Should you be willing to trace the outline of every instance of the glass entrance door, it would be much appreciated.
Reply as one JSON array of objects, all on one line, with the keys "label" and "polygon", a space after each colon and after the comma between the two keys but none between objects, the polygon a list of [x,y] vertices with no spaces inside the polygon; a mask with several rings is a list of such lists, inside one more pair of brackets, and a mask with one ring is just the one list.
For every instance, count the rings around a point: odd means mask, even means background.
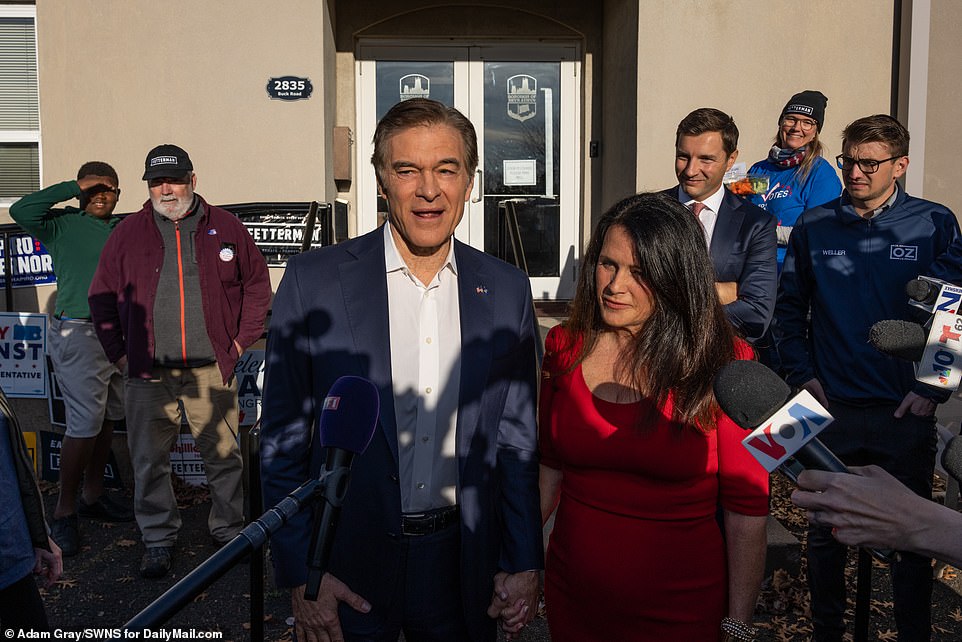
[{"label": "glass entrance door", "polygon": [[358,72],[359,232],[371,230],[383,219],[384,204],[379,202],[370,158],[373,151],[371,140],[377,120],[396,102],[414,97],[428,97],[456,107],[471,119],[478,132],[480,161],[473,194],[455,236],[476,248],[526,267],[536,299],[568,298],[573,295],[575,264],[579,254],[577,234],[580,175],[578,143],[579,119],[577,49],[573,46],[537,46],[413,47],[401,45],[362,46]]}]

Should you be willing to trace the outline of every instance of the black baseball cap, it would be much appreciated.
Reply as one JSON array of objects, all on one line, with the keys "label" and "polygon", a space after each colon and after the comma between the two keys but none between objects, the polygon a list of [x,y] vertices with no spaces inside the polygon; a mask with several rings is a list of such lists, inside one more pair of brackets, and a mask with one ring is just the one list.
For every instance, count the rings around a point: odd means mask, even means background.
[{"label": "black baseball cap", "polygon": [[186,175],[194,169],[188,153],[178,146],[171,144],[162,144],[152,149],[148,154],[145,161],[145,171],[142,179],[146,181],[151,179],[164,177],[171,178],[178,178]]}]

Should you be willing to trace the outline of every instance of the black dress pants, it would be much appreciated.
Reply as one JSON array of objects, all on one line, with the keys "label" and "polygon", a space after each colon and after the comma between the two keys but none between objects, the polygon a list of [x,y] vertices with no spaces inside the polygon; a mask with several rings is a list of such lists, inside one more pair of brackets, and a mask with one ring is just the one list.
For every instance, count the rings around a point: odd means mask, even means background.
[{"label": "black dress pants", "polygon": [[[909,414],[898,420],[892,416],[898,404],[881,404],[863,407],[839,402],[831,402],[828,409],[836,420],[819,434],[819,439],[848,466],[879,465],[920,496],[931,498],[937,436],[934,417],[923,418]],[[830,529],[810,525],[808,531],[808,577],[811,596],[815,642],[840,642],[845,631],[844,614],[846,602],[845,570],[847,547],[835,541]],[[891,564],[895,616],[899,642],[918,642],[931,640],[932,559],[912,553],[900,552],[900,561]]]},{"label": "black dress pants", "polygon": [[[403,557],[399,577],[384,579],[394,584],[391,592],[392,598],[390,604],[372,604],[372,610],[364,615],[342,603],[338,609],[345,640],[349,642],[397,642],[401,630],[408,642],[459,642],[488,637],[486,633],[476,632],[472,636],[468,632],[461,598],[460,557],[460,526],[456,523],[441,531],[425,536],[402,536]],[[494,641],[495,629],[493,619],[489,638]]]}]

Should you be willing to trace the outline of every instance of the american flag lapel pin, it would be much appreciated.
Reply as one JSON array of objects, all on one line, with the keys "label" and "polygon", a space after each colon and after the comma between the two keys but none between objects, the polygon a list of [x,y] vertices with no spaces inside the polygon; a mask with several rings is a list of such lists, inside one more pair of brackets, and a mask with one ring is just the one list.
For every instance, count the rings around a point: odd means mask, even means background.
[{"label": "american flag lapel pin", "polygon": [[476,287],[476,292],[479,294],[485,295],[489,292],[488,291],[486,287],[482,285],[480,285]]}]

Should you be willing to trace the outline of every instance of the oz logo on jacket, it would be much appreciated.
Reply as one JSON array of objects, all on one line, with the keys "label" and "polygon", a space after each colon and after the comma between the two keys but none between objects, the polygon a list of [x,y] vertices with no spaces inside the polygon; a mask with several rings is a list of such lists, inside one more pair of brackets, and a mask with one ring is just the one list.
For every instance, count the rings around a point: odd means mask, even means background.
[{"label": "oz logo on jacket", "polygon": [[896,245],[894,244],[890,246],[890,251],[889,258],[892,260],[896,260],[917,261],[918,250],[918,246],[900,245]]}]

